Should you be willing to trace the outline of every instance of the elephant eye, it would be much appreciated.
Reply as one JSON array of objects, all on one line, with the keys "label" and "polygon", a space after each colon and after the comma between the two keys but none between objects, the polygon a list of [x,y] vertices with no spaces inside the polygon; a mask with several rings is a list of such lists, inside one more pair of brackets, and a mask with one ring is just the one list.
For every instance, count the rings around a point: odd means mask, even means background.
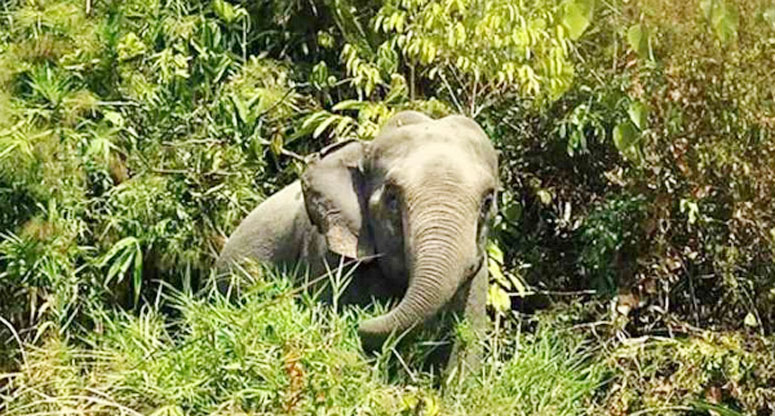
[{"label": "elephant eye", "polygon": [[482,199],[481,210],[480,215],[485,219],[490,212],[492,208],[494,201],[494,192],[490,192]]}]

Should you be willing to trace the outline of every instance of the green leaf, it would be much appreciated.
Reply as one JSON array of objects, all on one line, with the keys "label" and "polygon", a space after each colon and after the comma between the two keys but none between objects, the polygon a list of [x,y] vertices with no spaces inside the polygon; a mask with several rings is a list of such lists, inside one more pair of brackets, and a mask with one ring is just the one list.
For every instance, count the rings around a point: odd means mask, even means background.
[{"label": "green leaf", "polygon": [[520,219],[522,214],[522,205],[518,203],[511,203],[503,210],[503,214],[506,220],[512,222],[516,221]]},{"label": "green leaf", "polygon": [[320,88],[328,85],[328,78],[330,77],[328,69],[326,62],[321,60],[319,63],[314,66],[311,74],[310,79],[314,85]]},{"label": "green leaf", "polygon": [[696,223],[700,215],[699,211],[699,207],[697,203],[693,201],[686,199],[681,199],[679,203],[679,209],[681,213],[688,213],[688,223],[692,224]]},{"label": "green leaf", "polygon": [[715,5],[718,1],[719,0],[700,0],[700,1],[699,5],[703,16],[709,21],[712,19],[712,12]]},{"label": "green leaf", "polygon": [[739,17],[737,9],[732,5],[726,5],[724,2],[723,13],[719,13],[719,14],[714,22],[714,28],[718,37],[722,43],[726,43],[736,38],[737,36],[737,30],[739,23]]},{"label": "green leaf", "polygon": [[565,3],[564,12],[562,18],[562,23],[568,30],[570,39],[575,40],[579,38],[590,24],[592,19],[594,8],[594,0],[571,0]]},{"label": "green leaf", "polygon": [[138,240],[134,237],[126,237],[114,244],[113,246],[98,264],[98,267],[104,267],[111,258],[115,256],[121,251],[127,247],[138,242]]},{"label": "green leaf", "polygon": [[231,95],[231,101],[233,102],[234,106],[237,111],[237,115],[242,122],[248,124],[248,118],[249,116],[248,109],[245,104],[241,98],[235,95]]},{"label": "green leaf", "polygon": [[644,104],[638,101],[632,101],[628,109],[628,114],[631,120],[640,131],[645,130],[647,126],[648,111],[648,107]]},{"label": "green leaf", "polygon": [[140,38],[133,32],[129,32],[121,38],[117,47],[118,56],[120,61],[130,60],[142,55],[146,52],[147,48]]},{"label": "green leaf", "polygon": [[227,23],[232,23],[236,19],[237,15],[233,6],[227,2],[223,0],[213,0],[212,5],[213,9],[218,17]]},{"label": "green leaf", "polygon": [[630,120],[617,125],[614,129],[613,136],[614,143],[618,150],[622,152],[626,151],[636,144],[640,137],[639,133]]},{"label": "green leaf", "polygon": [[627,40],[631,49],[636,52],[641,59],[648,59],[649,55],[649,36],[646,28],[639,24],[635,24],[630,27],[627,32]]},{"label": "green leaf", "polygon": [[549,205],[552,201],[552,196],[550,192],[544,189],[540,189],[542,190],[537,191],[537,197],[538,195],[540,201],[545,205]]},{"label": "green leaf", "polygon": [[138,243],[136,243],[134,255],[133,279],[134,297],[134,304],[137,305],[139,301],[139,298],[142,285],[143,264],[143,260],[142,251]]},{"label": "green leaf", "polygon": [[642,157],[638,143],[642,137],[641,133],[637,129],[635,125],[629,120],[619,124],[614,128],[613,135],[614,144],[623,156],[628,160],[635,163],[639,163],[642,161]]},{"label": "green leaf", "polygon": [[775,6],[774,6],[765,10],[762,14],[763,19],[771,26],[771,28],[775,29]]},{"label": "green leaf", "polygon": [[723,45],[737,37],[737,30],[739,23],[739,16],[738,11],[733,4],[729,4],[723,0],[700,0],[700,7],[703,15],[710,24],[715,34]]},{"label": "green leaf", "polygon": [[510,288],[510,284],[503,272],[500,264],[492,258],[488,258],[488,263],[487,265],[490,278],[496,282]]},{"label": "green leaf", "polygon": [[274,134],[270,141],[270,148],[275,155],[280,155],[282,152],[283,147],[284,143],[283,138],[280,134]]},{"label": "green leaf", "polygon": [[488,303],[493,306],[496,312],[503,313],[508,311],[511,307],[511,302],[508,293],[497,284],[491,284],[488,290]]},{"label": "green leaf", "polygon": [[334,115],[332,115],[326,119],[321,123],[318,126],[314,131],[313,134],[313,138],[316,138],[320,136],[331,124],[337,120],[337,117]]},{"label": "green leaf", "polygon": [[342,136],[346,130],[350,125],[354,124],[354,120],[352,118],[348,117],[341,117],[340,121],[338,122],[336,128],[335,126],[335,131],[337,135]]},{"label": "green leaf", "polygon": [[753,313],[749,312],[746,316],[744,320],[744,324],[749,327],[753,328],[758,327],[758,320],[756,317]]},{"label": "green leaf", "polygon": [[332,110],[336,111],[349,110],[359,110],[363,108],[366,103],[362,101],[356,100],[345,100],[338,103],[333,106]]},{"label": "green leaf", "polygon": [[112,111],[105,111],[104,114],[104,118],[114,126],[120,128],[124,126],[124,121],[123,117],[120,113]]},{"label": "green leaf", "polygon": [[159,408],[149,415],[151,416],[182,416],[185,414],[181,407],[173,404],[174,405],[166,405]]},{"label": "green leaf", "polygon": [[723,416],[742,416],[743,414],[734,410],[728,408],[724,406],[707,402],[703,400],[693,400],[689,402],[697,411],[706,412],[710,414],[718,415]]},{"label": "green leaf", "polygon": [[494,241],[489,241],[487,247],[487,252],[489,258],[494,260],[500,264],[503,264],[504,260],[504,256],[502,251],[498,245]]},{"label": "green leaf", "polygon": [[515,289],[518,296],[523,298],[529,294],[526,283],[519,277],[513,273],[508,273],[508,278],[512,285]]}]

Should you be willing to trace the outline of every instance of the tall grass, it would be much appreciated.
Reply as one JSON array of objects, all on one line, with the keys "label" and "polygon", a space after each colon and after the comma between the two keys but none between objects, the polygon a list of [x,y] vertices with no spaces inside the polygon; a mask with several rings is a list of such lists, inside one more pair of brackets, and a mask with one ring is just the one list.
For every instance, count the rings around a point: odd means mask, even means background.
[{"label": "tall grass", "polygon": [[306,294],[297,295],[286,277],[269,274],[231,301],[214,291],[199,297],[170,290],[164,297],[174,310],[166,313],[148,305],[138,315],[105,311],[93,332],[73,342],[51,336],[40,346],[26,345],[25,359],[18,373],[4,375],[7,384],[1,389],[4,415],[82,414],[145,414],[149,415],[264,414],[471,415],[582,415],[603,380],[603,363],[592,359],[585,344],[562,329],[540,324],[538,334],[528,335],[499,330],[486,341],[491,350],[481,372],[456,381],[443,380],[433,368],[423,372],[412,351],[425,343],[421,338],[372,356],[362,353],[355,324],[367,312],[346,308],[339,312]]}]

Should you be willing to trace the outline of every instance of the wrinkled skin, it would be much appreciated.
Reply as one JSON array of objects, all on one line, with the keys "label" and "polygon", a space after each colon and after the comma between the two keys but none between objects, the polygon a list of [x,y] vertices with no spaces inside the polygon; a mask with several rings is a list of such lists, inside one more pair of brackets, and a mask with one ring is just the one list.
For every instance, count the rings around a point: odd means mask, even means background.
[{"label": "wrinkled skin", "polygon": [[[301,261],[309,265],[312,273],[325,272],[325,263],[335,267],[341,257],[362,261],[345,296],[345,301],[362,302],[372,297],[400,299],[397,306],[384,315],[362,322],[358,330],[366,347],[377,347],[393,330],[398,333],[431,322],[444,310],[465,318],[478,337],[486,325],[485,307],[487,280],[485,247],[489,221],[493,213],[497,180],[497,154],[484,132],[473,120],[453,115],[435,121],[418,112],[406,111],[392,117],[372,142],[353,141],[328,147],[309,167],[301,179],[269,198],[252,212],[229,238],[217,263],[222,267],[245,257],[273,264],[291,264]],[[466,346],[454,345],[449,365],[466,364],[477,367],[478,343]]]}]

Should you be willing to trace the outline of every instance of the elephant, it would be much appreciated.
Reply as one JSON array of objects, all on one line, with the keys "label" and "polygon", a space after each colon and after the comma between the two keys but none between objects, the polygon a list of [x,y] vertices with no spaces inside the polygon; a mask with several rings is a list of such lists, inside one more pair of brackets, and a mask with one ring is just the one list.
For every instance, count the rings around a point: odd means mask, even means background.
[{"label": "elephant", "polygon": [[[472,119],[459,115],[433,119],[417,111],[403,111],[391,116],[372,141],[350,140],[329,146],[316,155],[300,178],[259,204],[238,226],[226,241],[216,264],[222,268],[246,258],[274,265],[306,264],[312,272],[325,272],[327,264],[337,264],[342,258],[359,261],[348,290],[354,304],[373,298],[395,298],[398,305],[382,315],[359,323],[358,332],[364,346],[377,347],[394,331],[401,332],[433,322],[443,311],[465,319],[479,338],[487,328],[486,301],[488,277],[486,244],[489,225],[494,214],[498,184],[498,154],[483,129]],[[482,350],[479,342],[463,346],[457,342],[446,355],[447,367],[463,364],[476,368]]]}]

